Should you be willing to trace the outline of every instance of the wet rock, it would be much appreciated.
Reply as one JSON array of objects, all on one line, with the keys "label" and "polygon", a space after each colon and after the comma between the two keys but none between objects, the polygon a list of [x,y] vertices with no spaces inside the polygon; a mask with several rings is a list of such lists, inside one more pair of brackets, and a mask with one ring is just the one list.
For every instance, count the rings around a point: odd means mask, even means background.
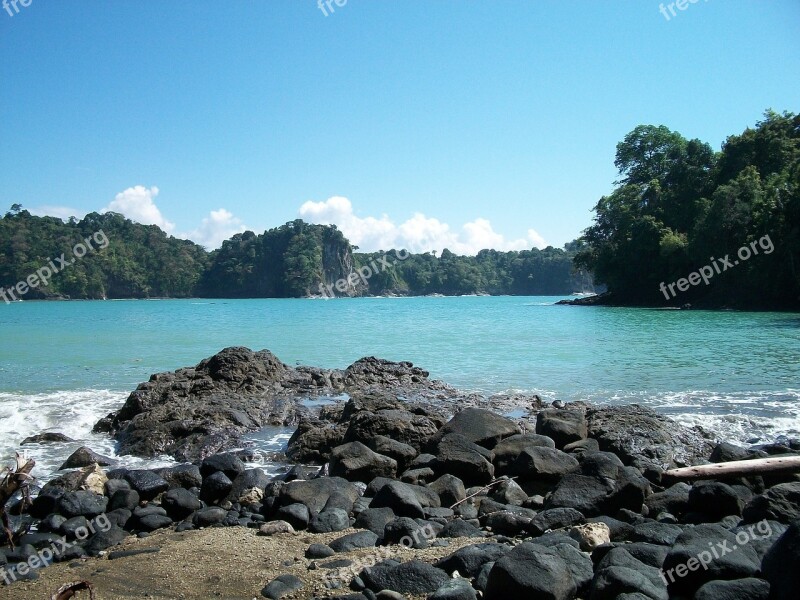
[{"label": "wet rock", "polygon": [[169,484],[154,472],[147,470],[130,470],[125,473],[124,478],[130,484],[131,488],[138,492],[141,499],[147,501],[153,499],[161,493],[169,489]]},{"label": "wet rock", "polygon": [[109,466],[117,463],[113,459],[100,455],[96,453],[87,447],[82,446],[70,455],[67,459],[59,468],[59,470],[87,467],[93,464],[97,464],[101,466]]},{"label": "wet rock", "polygon": [[204,478],[208,477],[218,472],[222,472],[232,481],[247,469],[242,461],[235,453],[219,453],[208,457],[203,460],[200,467],[201,476]]},{"label": "wet rock", "polygon": [[205,478],[201,487],[199,496],[204,502],[213,504],[222,500],[228,496],[233,487],[233,483],[223,471],[217,471]]},{"label": "wet rock", "polygon": [[200,472],[199,466],[192,464],[184,464],[171,467],[154,470],[161,478],[168,482],[170,488],[181,487],[188,489],[195,487],[199,488],[202,484],[202,476]]},{"label": "wet rock", "polygon": [[58,443],[65,443],[76,441],[61,433],[53,432],[45,432],[24,438],[20,443],[20,445],[33,444]]},{"label": "wet rock", "polygon": [[88,491],[77,491],[75,492],[67,492],[60,497],[57,505],[58,509],[58,513],[68,518],[79,516],[90,518],[95,517],[105,512],[108,503],[108,499],[104,497]]}]

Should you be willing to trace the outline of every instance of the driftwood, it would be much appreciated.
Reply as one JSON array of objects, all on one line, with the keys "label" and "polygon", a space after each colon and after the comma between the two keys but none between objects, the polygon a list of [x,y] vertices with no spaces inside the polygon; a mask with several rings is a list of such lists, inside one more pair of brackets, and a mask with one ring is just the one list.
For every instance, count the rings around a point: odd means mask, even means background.
[{"label": "driftwood", "polygon": [[27,499],[29,481],[33,479],[30,473],[35,465],[35,460],[16,454],[15,461],[16,463],[14,468],[6,468],[6,472],[0,481],[0,516],[2,519],[2,524],[9,541],[9,545],[13,550],[14,546],[14,532],[12,532],[7,512],[5,508],[7,503],[17,491],[21,490]]},{"label": "driftwood", "polygon": [[800,456],[782,456],[766,458],[700,465],[669,470],[664,473],[664,478],[675,480],[715,479],[728,477],[751,476],[774,473],[783,473],[800,472]]},{"label": "driftwood", "polygon": [[66,600],[75,596],[78,591],[89,591],[89,600],[93,600],[95,598],[94,591],[94,587],[92,583],[83,579],[82,581],[72,582],[62,586],[51,596],[51,600]]},{"label": "driftwood", "polygon": [[514,477],[508,478],[503,477],[492,480],[490,483],[471,494],[449,507],[451,510],[460,504],[478,495],[492,487],[496,485],[505,481],[511,481],[517,479],[515,475]]}]

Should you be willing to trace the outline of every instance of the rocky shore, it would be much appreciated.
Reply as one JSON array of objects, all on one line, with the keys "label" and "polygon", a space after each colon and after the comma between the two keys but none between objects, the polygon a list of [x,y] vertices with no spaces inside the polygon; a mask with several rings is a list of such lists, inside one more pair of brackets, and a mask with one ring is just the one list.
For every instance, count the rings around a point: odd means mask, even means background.
[{"label": "rocky shore", "polygon": [[[121,410],[97,424],[115,437],[124,452],[141,456],[169,453],[185,464],[156,470],[113,468],[86,448],[68,463],[75,467],[34,492],[30,505],[18,497],[7,505],[10,530],[0,534],[1,598],[44,598],[72,578],[89,579],[97,598],[294,598],[488,600],[527,599],[656,600],[797,599],[800,595],[800,476],[775,474],[686,483],[671,480],[666,470],[684,466],[800,453],[800,441],[744,448],[718,442],[700,429],[687,429],[641,406],[602,407],[576,403],[545,407],[537,397],[478,397],[428,379],[428,373],[410,364],[365,358],[343,371],[286,366],[269,353],[231,347],[189,369],[156,375],[133,392]],[[242,435],[270,423],[297,425],[285,455],[295,466],[274,479],[243,463]],[[303,398],[345,394],[349,399],[314,410],[302,404]],[[502,413],[522,407],[525,415],[511,420]]]}]

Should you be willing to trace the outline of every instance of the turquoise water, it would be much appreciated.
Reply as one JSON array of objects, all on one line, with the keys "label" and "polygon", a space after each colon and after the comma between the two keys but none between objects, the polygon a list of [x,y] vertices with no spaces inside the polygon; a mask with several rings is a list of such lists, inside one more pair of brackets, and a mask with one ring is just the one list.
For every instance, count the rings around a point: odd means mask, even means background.
[{"label": "turquoise water", "polygon": [[[800,434],[800,318],[797,314],[685,311],[554,306],[552,297],[440,297],[315,300],[193,300],[18,303],[0,306],[0,455],[7,458],[23,437],[46,429],[59,430],[108,452],[114,452],[109,440],[88,433],[93,421],[122,404],[128,392],[152,373],[191,365],[229,345],[271,349],[285,363],[342,368],[368,354],[395,360],[409,360],[430,371],[432,376],[462,388],[482,392],[529,391],[549,399],[644,403],[686,422],[704,424],[723,437],[742,441]],[[44,463],[51,464],[69,448],[39,451],[55,454]]]}]

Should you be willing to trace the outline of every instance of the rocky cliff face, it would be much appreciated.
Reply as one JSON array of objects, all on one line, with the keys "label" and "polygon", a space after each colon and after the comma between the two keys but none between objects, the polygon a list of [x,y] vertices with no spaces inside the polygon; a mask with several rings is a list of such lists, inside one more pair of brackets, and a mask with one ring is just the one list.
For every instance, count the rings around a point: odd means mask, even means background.
[{"label": "rocky cliff face", "polygon": [[[305,294],[311,296],[320,295],[342,297],[355,297],[363,295],[368,291],[368,287],[363,280],[355,277],[348,282],[348,277],[355,272],[355,265],[351,245],[345,240],[327,236],[322,245],[322,281]],[[337,288],[338,282],[347,282],[342,284]]]}]

